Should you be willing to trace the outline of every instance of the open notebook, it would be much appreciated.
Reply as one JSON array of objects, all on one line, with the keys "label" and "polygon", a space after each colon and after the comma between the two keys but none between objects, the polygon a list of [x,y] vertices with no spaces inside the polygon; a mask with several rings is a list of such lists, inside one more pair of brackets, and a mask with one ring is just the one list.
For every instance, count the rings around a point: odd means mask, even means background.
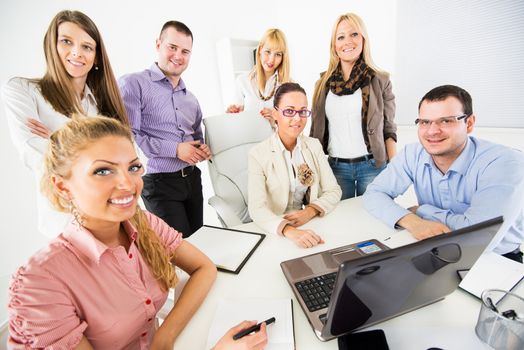
[{"label": "open notebook", "polygon": [[288,298],[265,299],[254,298],[252,299],[224,299],[219,302],[209,333],[206,349],[211,349],[216,343],[229,329],[245,320],[255,320],[259,322],[263,321],[271,317],[275,317],[276,321],[267,327],[268,343],[265,350],[291,350],[295,349],[292,300]]},{"label": "open notebook", "polygon": [[[483,291],[489,289],[501,289],[507,291],[511,291],[520,281],[524,279],[524,264],[513,261],[493,252],[486,252],[481,256],[467,274],[460,284],[459,287],[480,298]],[[494,300],[495,304],[499,300]]]},{"label": "open notebook", "polygon": [[265,237],[264,234],[250,232],[204,225],[186,240],[198,248],[212,260],[219,270],[238,274],[244,265],[255,250]]}]

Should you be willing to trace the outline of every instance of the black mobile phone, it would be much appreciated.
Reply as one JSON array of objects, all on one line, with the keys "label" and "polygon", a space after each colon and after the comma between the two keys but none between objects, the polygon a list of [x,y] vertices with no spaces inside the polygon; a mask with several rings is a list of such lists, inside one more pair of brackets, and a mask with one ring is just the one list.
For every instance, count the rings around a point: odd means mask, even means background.
[{"label": "black mobile phone", "polygon": [[345,335],[338,338],[338,344],[339,350],[348,350],[352,349],[367,350],[389,350],[389,349],[384,331],[380,329],[375,329],[377,330],[373,330],[355,333],[350,333]]}]

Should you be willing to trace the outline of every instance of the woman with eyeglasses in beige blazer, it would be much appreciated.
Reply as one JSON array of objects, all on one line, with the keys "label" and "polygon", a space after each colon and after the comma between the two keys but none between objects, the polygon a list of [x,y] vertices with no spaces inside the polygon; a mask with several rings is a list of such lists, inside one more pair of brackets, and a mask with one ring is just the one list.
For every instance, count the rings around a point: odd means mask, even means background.
[{"label": "woman with eyeglasses in beige blazer", "polygon": [[325,156],[320,141],[301,134],[311,113],[307,108],[307,99],[304,89],[296,83],[284,83],[275,91],[273,116],[277,123],[277,131],[267,139],[256,146],[250,151],[248,165],[248,205],[250,216],[256,224],[269,233],[276,233],[292,240],[301,247],[308,248],[324,242],[315,231],[299,228],[316,216],[323,216],[331,211],[339,201],[342,193]]}]

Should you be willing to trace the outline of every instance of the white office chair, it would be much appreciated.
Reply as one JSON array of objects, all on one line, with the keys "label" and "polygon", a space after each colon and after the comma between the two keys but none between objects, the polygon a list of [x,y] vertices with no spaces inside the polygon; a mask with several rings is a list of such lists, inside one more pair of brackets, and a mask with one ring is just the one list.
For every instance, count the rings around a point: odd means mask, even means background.
[{"label": "white office chair", "polygon": [[208,163],[211,180],[215,195],[207,201],[215,210],[219,219],[224,227],[230,227],[251,221],[248,213],[247,202],[248,204],[247,184],[248,178],[247,173],[248,153],[251,147],[269,137],[272,132],[270,125],[257,111],[245,111],[237,114],[226,114],[204,118],[206,144],[210,147],[212,158]]}]

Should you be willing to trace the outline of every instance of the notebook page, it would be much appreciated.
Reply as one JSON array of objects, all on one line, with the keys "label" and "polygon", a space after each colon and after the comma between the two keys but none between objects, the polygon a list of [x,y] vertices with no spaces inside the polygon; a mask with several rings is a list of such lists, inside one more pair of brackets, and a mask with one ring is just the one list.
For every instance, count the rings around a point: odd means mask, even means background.
[{"label": "notebook page", "polygon": [[222,299],[219,303],[210,329],[206,348],[212,348],[216,343],[229,329],[245,320],[254,320],[260,322],[275,316],[276,321],[267,327],[268,343],[265,350],[290,350],[294,349],[294,338],[292,308],[292,303],[290,298],[267,299],[259,298],[251,299]]},{"label": "notebook page", "polygon": [[524,265],[506,258],[493,252],[488,252],[481,255],[477,261],[467,274],[460,284],[459,287],[480,298],[483,290],[490,289],[500,289],[510,291],[524,276]]},{"label": "notebook page", "polygon": [[250,252],[259,240],[261,236],[252,234],[224,229],[203,226],[186,240],[194,245],[210,258],[217,266],[230,270],[235,271]]}]

